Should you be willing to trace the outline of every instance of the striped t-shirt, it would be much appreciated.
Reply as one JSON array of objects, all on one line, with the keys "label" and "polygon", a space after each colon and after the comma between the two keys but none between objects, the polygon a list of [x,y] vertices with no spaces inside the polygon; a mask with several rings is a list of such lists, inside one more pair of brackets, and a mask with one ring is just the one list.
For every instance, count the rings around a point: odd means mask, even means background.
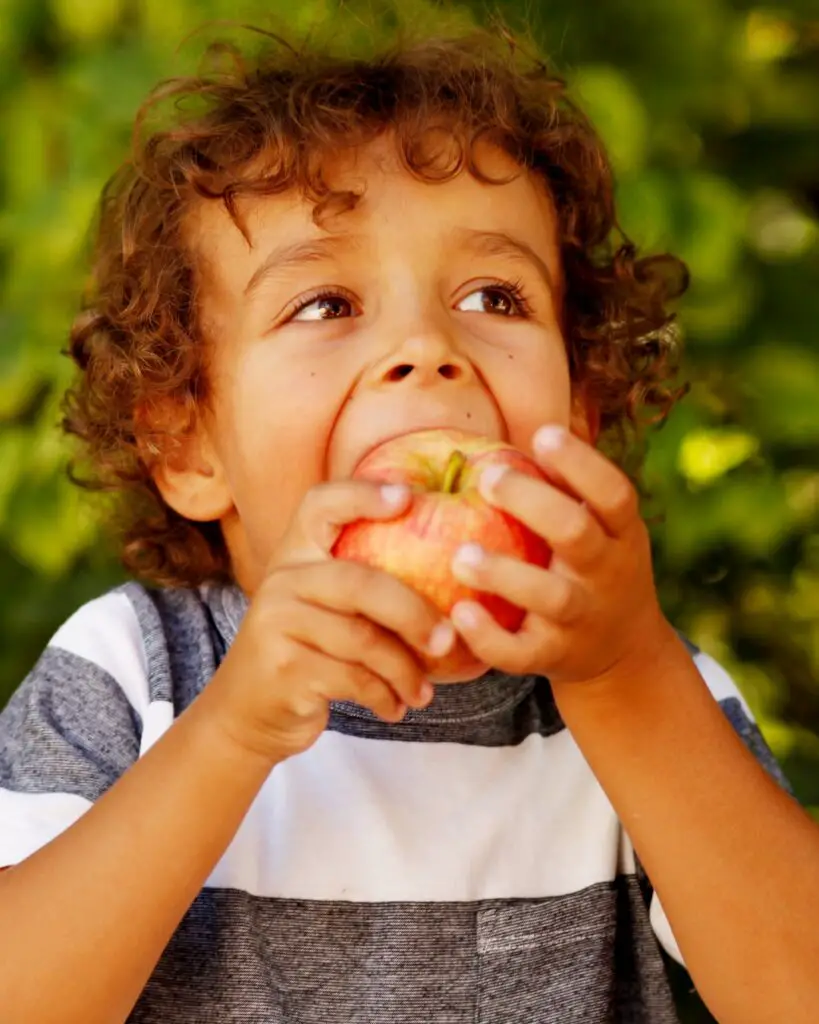
[{"label": "striped t-shirt", "polygon": [[[327,730],[312,748],[276,767],[166,949],[129,1020],[136,1024],[602,1024],[669,1024],[676,1020],[659,946],[680,960],[674,937],[615,813],[558,713],[546,678],[489,673],[474,683],[439,687],[432,705],[390,725],[353,704],[334,705]],[[16,864],[66,829],[156,741],[205,686],[237,631],[247,603],[237,587],[149,591],[132,582],[84,606],[62,626],[0,717],[0,864]],[[709,656],[691,649],[708,686],[744,740],[774,774],[779,773],[734,683]]]}]

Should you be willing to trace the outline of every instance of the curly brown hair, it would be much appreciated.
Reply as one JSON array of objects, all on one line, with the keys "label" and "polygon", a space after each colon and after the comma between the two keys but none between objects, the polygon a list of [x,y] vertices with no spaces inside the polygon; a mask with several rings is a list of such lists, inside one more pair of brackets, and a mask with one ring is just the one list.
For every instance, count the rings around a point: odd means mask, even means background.
[{"label": "curly brown hair", "polygon": [[[477,31],[466,36],[396,43],[365,58],[341,57],[318,45],[294,47],[266,32],[263,49],[250,60],[231,47],[231,64],[160,84],[150,95],[137,116],[132,156],[105,187],[100,204],[91,289],[70,335],[70,352],[80,371],[66,398],[64,428],[82,441],[85,470],[78,483],[116,493],[124,565],[135,575],[160,584],[188,586],[231,578],[230,560],[218,523],[189,522],[165,504],[152,478],[152,468],[189,427],[208,395],[206,347],[197,317],[195,264],[184,236],[186,216],[201,201],[221,201],[241,228],[237,199],[298,189],[313,204],[317,220],[328,204],[356,199],[332,192],[322,176],[322,158],[340,148],[361,146],[388,131],[394,132],[401,159],[410,173],[432,184],[465,170],[486,182],[474,156],[477,141],[492,141],[547,184],[556,206],[565,283],[564,325],[572,378],[599,409],[603,443],[622,462],[646,422],[663,420],[682,390],[675,385],[676,351],[668,304],[686,289],[685,265],[670,255],[639,257],[616,223],[612,172],[600,139],[566,92],[565,82],[537,58],[525,53],[509,32]],[[455,155],[444,167],[422,142],[429,127],[444,128]],[[173,105],[173,122],[147,131],[148,120],[170,99]],[[164,422],[151,412],[170,406],[183,414],[175,424]]]}]

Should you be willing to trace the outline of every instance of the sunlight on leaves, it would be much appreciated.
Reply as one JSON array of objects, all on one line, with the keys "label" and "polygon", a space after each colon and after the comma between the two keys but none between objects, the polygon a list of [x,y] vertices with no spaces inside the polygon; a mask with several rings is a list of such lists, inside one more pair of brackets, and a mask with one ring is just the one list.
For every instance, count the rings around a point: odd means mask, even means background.
[{"label": "sunlight on leaves", "polygon": [[685,437],[679,451],[678,464],[680,471],[689,482],[697,486],[704,486],[712,484],[729,471],[745,462],[759,450],[759,438],[738,429],[709,429],[694,431]]}]

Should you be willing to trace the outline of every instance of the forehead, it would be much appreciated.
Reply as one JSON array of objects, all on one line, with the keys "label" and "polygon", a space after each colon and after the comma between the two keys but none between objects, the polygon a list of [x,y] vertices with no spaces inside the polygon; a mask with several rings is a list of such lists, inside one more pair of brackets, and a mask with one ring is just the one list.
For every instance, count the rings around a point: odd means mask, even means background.
[{"label": "forehead", "polygon": [[[557,218],[552,198],[542,178],[519,166],[508,153],[493,145],[479,142],[473,152],[476,167],[491,183],[485,183],[465,168],[447,181],[431,181],[416,177],[403,165],[394,137],[385,135],[366,145],[329,157],[322,162],[322,176],[334,193],[355,195],[354,204],[330,205],[317,224],[314,219],[315,204],[295,188],[277,195],[241,198],[236,206],[244,228],[244,235],[220,201],[201,200],[188,218],[185,235],[210,285],[233,289],[246,283],[269,249],[286,241],[305,241],[335,235],[342,244],[346,236],[355,239],[358,247],[377,249],[380,240],[393,245],[424,236],[431,244],[467,231],[501,231],[521,239],[553,265],[555,278],[559,275]],[[446,134],[431,135],[426,151],[434,167],[447,166],[454,152]]]}]

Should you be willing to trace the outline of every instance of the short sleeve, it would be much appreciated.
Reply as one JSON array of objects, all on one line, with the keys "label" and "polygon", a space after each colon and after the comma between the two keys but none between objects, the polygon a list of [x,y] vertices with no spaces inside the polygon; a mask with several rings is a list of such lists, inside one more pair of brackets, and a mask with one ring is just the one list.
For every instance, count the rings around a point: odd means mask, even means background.
[{"label": "short sleeve", "polygon": [[0,867],[17,864],[71,826],[138,758],[143,718],[148,702],[147,666],[139,623],[128,597],[121,591],[113,591],[79,609],[56,633],[35,666],[0,714]]},{"label": "short sleeve", "polygon": [[[788,782],[755,721],[748,705],[728,672],[713,658],[686,641],[694,662],[711,693],[743,742],[757,760],[780,786],[790,793],[791,789]],[[650,883],[643,878],[644,885],[650,894],[650,921],[657,939],[668,954],[679,963],[684,965],[684,961],[659,898],[650,889]],[[638,863],[638,874],[642,871]]]}]

